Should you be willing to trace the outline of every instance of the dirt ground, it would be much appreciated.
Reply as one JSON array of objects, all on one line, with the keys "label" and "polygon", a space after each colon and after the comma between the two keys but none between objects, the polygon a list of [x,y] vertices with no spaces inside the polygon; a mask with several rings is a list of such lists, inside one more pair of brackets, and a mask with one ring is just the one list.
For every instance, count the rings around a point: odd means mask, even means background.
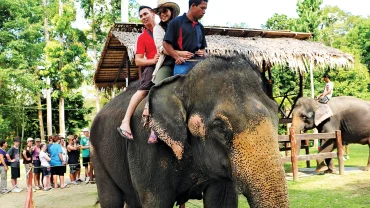
[{"label": "dirt ground", "polygon": [[[33,201],[36,208],[47,208],[51,207],[56,208],[99,208],[100,206],[95,204],[97,197],[97,191],[96,184],[86,184],[83,182],[78,185],[69,185],[69,188],[62,189],[58,188],[50,191],[45,191],[39,190],[33,193]],[[355,183],[354,189],[357,190],[366,184],[364,188],[368,189],[368,184],[360,180],[361,178],[364,180],[368,178],[370,173],[362,170],[364,168],[352,167],[345,167],[345,177],[335,174],[325,176],[331,178],[341,178],[340,180],[336,179],[334,184],[338,187],[345,187],[350,188],[344,184],[351,183]],[[4,195],[0,195],[0,208],[13,208],[24,207],[27,194],[26,187],[26,183],[24,178],[20,178],[18,182],[19,186],[24,189],[21,193],[9,193]],[[300,174],[299,178],[312,177],[319,177],[314,173],[314,169],[308,169],[302,168]],[[203,208],[202,201],[196,200],[192,200],[186,203],[186,208]],[[322,189],[322,180],[316,180],[316,182],[310,182],[309,188],[314,189]],[[239,207],[247,207],[247,200],[242,196],[239,200]],[[8,176],[8,188],[11,187],[10,180],[10,173]],[[69,183],[69,177],[67,175],[64,182]],[[287,173],[287,180],[291,180],[291,176]],[[308,184],[303,182],[302,186],[306,186]]]},{"label": "dirt ground", "polygon": [[[56,208],[84,208],[101,207],[99,206],[94,206],[97,199],[97,189],[95,184],[85,183],[83,182],[78,185],[69,185],[69,187],[64,189],[59,188],[48,191],[38,190],[35,192],[33,192],[33,198],[34,206],[38,208],[47,208],[51,207]],[[18,179],[19,188],[23,188],[23,191],[19,193],[10,193],[3,195],[0,194],[0,208],[17,208],[24,207],[27,195],[26,182],[23,172],[24,170],[22,166],[21,167],[21,178]],[[7,185],[8,189],[12,188],[10,178],[10,171],[8,171],[8,176]],[[70,183],[69,175],[65,174],[65,183]],[[81,176],[85,175],[81,172]]]},{"label": "dirt ground", "polygon": [[[85,185],[79,184],[81,185],[74,185],[64,189],[53,189],[49,191],[40,191],[33,192],[33,198],[34,206],[38,208],[49,207],[60,208],[71,207],[69,208],[76,207],[80,208],[85,207],[93,207],[96,201],[97,195],[96,189],[96,185],[90,184]],[[9,193],[5,195],[0,197],[0,203],[2,208],[13,208],[24,207],[27,192],[25,189],[19,193]]]}]

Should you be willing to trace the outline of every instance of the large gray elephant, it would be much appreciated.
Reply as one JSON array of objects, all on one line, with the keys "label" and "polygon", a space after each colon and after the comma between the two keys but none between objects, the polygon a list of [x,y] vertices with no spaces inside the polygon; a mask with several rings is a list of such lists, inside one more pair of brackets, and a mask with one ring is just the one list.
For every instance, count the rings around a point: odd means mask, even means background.
[{"label": "large gray elephant", "polygon": [[[320,133],[334,132],[336,130],[341,130],[342,140],[351,143],[356,143],[370,146],[370,102],[353,97],[347,96],[341,97],[334,97],[326,104],[321,104],[311,98],[307,98],[303,97],[299,99],[293,111],[292,118],[292,126],[294,126],[296,131],[306,131],[315,128],[317,128]],[[329,140],[325,140],[320,149],[320,153],[331,152],[337,147],[335,140],[331,139]],[[326,172],[330,173],[335,172],[335,167],[331,159],[325,159],[328,168]],[[329,105],[332,112],[332,116],[323,117],[318,115],[326,115],[326,113],[321,111],[325,109],[320,105]],[[324,160],[317,160],[318,165],[316,170],[319,171],[325,166]],[[369,156],[366,170],[370,170],[370,153]]]},{"label": "large gray elephant", "polygon": [[213,57],[198,63],[189,74],[172,77],[153,87],[149,96],[152,127],[161,140],[158,144],[147,144],[150,130],[142,128],[141,117],[144,103],[139,105],[131,121],[134,140],[126,140],[120,137],[115,127],[119,126],[132,94],[136,89],[130,89],[115,98],[101,110],[94,120],[91,130],[92,155],[99,198],[102,207],[123,207],[125,201],[128,207],[172,208],[175,203],[182,204],[192,198],[203,199],[204,207],[237,207],[238,195],[239,191],[246,196],[251,207],[289,207],[287,187],[277,140],[278,117],[277,104],[268,97],[263,90],[263,82],[256,66],[244,57]]}]

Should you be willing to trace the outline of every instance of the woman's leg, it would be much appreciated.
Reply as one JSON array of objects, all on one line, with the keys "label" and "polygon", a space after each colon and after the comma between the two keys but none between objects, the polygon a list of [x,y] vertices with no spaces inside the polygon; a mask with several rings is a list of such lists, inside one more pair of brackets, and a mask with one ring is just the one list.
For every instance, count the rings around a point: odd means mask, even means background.
[{"label": "woman's leg", "polygon": [[50,188],[50,175],[44,175],[43,183],[44,185],[44,189]]},{"label": "woman's leg", "polygon": [[123,134],[130,139],[133,139],[130,126],[130,120],[136,108],[141,101],[145,98],[148,93],[148,91],[144,90],[138,90],[132,97],[131,99],[125,115],[124,119],[123,119],[120,127],[122,131],[122,135]]},{"label": "woman's leg", "polygon": [[[162,65],[162,66],[158,71],[153,82],[156,84],[160,83],[163,80],[168,77],[173,76],[173,64],[168,64],[170,65]],[[157,137],[152,129],[151,132],[149,139],[148,137],[148,143],[150,144],[157,143],[158,141]],[[142,114],[145,114],[145,108],[144,110],[144,113]],[[148,115],[149,113],[150,112],[146,112]]]},{"label": "woman's leg", "polygon": [[57,177],[59,176],[55,174],[54,173],[53,178],[54,188],[58,188]]},{"label": "woman's leg", "polygon": [[65,188],[64,179],[64,175],[60,175],[59,177],[60,181],[60,186],[61,188]]},{"label": "woman's leg", "polygon": [[170,65],[162,65],[162,66],[158,71],[156,74],[155,79],[152,81],[156,84],[157,84],[166,78],[171,77],[169,76],[173,76],[173,66],[172,64]]}]

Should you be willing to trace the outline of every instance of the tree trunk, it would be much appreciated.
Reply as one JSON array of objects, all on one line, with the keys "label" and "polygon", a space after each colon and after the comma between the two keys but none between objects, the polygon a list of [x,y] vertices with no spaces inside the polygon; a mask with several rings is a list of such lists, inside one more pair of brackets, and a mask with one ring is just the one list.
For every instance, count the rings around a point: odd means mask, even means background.
[{"label": "tree trunk", "polygon": [[[52,114],[51,97],[50,82],[50,78],[49,75],[46,79],[46,95],[47,113],[47,136],[51,136],[52,134]],[[49,41],[49,36],[48,23],[48,19],[46,15],[45,14],[44,23],[44,33],[46,45]],[[46,0],[43,0],[43,5],[46,11],[47,4]],[[47,61],[47,55],[45,52],[45,58]]]},{"label": "tree trunk", "polygon": [[38,105],[38,116],[39,120],[40,132],[40,137],[43,142],[45,141],[44,129],[43,118],[42,110],[41,99],[41,94],[39,93],[37,93]]},{"label": "tree trunk", "polygon": [[47,112],[47,136],[51,136],[53,135],[52,128],[52,112],[51,95],[50,83],[50,79],[49,75],[46,79],[46,83],[47,87],[46,94]]},{"label": "tree trunk", "polygon": [[65,116],[64,111],[65,113],[64,108],[64,98],[61,96],[59,99],[59,133],[65,136],[66,136],[65,133]]},{"label": "tree trunk", "polygon": [[[59,98],[59,133],[65,136],[65,127],[64,102],[64,89],[62,83],[62,81],[61,80],[59,84],[60,86],[61,95]],[[59,16],[62,17],[63,13],[63,4],[62,0],[59,0]],[[61,34],[59,34],[59,42],[62,47],[63,45],[63,35]],[[59,65],[59,70],[60,72],[63,66],[62,58],[60,58]]]},{"label": "tree trunk", "polygon": [[[96,40],[97,42],[96,33],[96,25],[94,3],[93,1],[91,12],[92,12],[92,22],[91,26],[92,32],[93,46],[93,62],[96,63],[97,63],[97,55]],[[98,89],[96,89],[96,112],[97,114],[100,110],[100,90]],[[96,67],[96,64],[95,65]]]},{"label": "tree trunk", "polygon": [[111,98],[112,100],[115,96],[115,86],[113,86],[111,92]]},{"label": "tree trunk", "polygon": [[96,112],[97,114],[100,110],[100,90],[98,89],[96,89]]}]

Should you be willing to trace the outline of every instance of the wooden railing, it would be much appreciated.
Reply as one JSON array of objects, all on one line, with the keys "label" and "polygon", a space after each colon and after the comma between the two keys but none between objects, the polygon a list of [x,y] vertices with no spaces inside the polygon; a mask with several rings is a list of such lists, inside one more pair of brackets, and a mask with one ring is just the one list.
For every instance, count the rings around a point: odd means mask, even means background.
[{"label": "wooden railing", "polygon": [[[289,128],[289,135],[279,135],[278,140],[280,142],[291,142],[291,156],[283,156],[282,159],[283,162],[292,162],[293,181],[298,181],[298,161],[306,161],[320,159],[333,158],[337,157],[339,165],[339,173],[341,176],[344,172],[343,154],[342,143],[341,131],[339,130],[332,133],[305,134],[295,134],[294,127]],[[333,152],[313,154],[303,155],[299,155],[299,150],[297,150],[297,143],[303,140],[315,140],[318,139],[336,139],[337,149],[337,153]]]}]

